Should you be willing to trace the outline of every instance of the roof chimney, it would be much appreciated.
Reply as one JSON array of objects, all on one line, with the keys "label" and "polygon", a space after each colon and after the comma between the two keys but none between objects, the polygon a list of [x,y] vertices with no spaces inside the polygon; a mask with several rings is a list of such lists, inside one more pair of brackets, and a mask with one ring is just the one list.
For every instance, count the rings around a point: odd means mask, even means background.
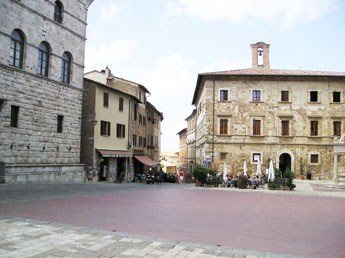
[{"label": "roof chimney", "polygon": [[108,66],[106,66],[105,73],[106,77],[109,77],[111,75],[111,71]]},{"label": "roof chimney", "polygon": [[270,69],[269,60],[269,50],[270,44],[267,44],[263,42],[259,42],[255,44],[251,44],[250,46],[252,49],[252,69]]}]

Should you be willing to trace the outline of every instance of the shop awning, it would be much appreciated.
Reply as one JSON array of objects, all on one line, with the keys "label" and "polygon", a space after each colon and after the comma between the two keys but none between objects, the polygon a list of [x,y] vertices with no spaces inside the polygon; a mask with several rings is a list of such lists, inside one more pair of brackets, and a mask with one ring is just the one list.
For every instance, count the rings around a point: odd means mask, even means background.
[{"label": "shop awning", "polygon": [[124,151],[110,150],[102,150],[98,149],[98,150],[103,157],[132,157],[132,153],[128,151]]},{"label": "shop awning", "polygon": [[143,164],[149,166],[155,166],[161,163],[151,160],[150,158],[146,156],[134,156],[135,158]]}]

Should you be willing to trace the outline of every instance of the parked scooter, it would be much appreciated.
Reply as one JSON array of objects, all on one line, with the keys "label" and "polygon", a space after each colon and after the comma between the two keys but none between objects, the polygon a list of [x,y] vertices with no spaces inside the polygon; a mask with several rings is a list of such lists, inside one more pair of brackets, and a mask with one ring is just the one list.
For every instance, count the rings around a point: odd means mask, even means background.
[{"label": "parked scooter", "polygon": [[146,183],[149,184],[154,184],[154,175],[152,171],[152,170],[151,170],[147,172],[146,177]]}]

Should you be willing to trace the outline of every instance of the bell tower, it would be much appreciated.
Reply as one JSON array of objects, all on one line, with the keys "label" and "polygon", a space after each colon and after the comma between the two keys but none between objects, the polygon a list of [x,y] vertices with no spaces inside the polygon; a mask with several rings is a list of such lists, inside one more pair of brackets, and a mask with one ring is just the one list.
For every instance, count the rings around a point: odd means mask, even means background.
[{"label": "bell tower", "polygon": [[269,50],[270,44],[267,44],[263,42],[258,42],[255,44],[251,44],[250,46],[252,49],[252,69],[270,69],[269,60]]}]

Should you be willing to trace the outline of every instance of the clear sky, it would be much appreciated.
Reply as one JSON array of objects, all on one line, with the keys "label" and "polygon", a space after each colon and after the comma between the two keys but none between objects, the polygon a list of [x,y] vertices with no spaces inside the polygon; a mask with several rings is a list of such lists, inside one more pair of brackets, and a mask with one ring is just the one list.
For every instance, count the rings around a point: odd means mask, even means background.
[{"label": "clear sky", "polygon": [[152,93],[148,100],[165,115],[162,125],[162,151],[178,151],[178,132],[187,126],[185,118],[189,116],[194,108],[191,104],[198,73],[209,71],[219,71],[251,67],[251,50],[249,45],[261,41],[270,44],[270,67],[276,69],[295,69],[345,72],[345,1],[340,0],[176,0],[94,0],[88,13],[85,72],[92,70],[103,70],[107,65],[115,76],[127,79],[144,85]]}]

